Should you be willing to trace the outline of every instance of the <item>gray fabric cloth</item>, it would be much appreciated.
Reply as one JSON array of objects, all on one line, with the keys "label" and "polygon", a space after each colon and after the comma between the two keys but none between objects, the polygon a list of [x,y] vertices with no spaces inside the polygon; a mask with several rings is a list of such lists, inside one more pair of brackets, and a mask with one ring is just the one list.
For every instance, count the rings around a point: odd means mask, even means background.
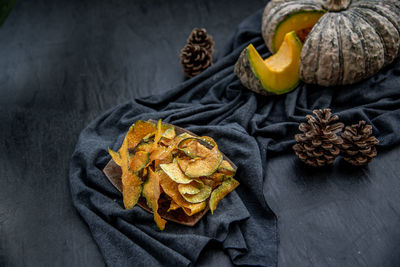
[{"label": "gray fabric cloth", "polygon": [[[131,101],[106,112],[82,131],[71,162],[70,173],[70,180],[73,202],[79,212],[88,225],[101,251],[108,266],[154,266],[158,265],[175,266],[186,266],[194,264],[202,250],[210,241],[219,242],[234,263],[240,265],[275,266],[277,258],[277,239],[276,218],[266,203],[263,193],[263,166],[265,166],[266,144],[254,124],[263,117],[260,109],[263,99],[244,89],[233,73],[233,66],[240,52],[247,42],[254,37],[255,44],[262,44],[259,31],[261,10],[242,23],[232,40],[216,61],[213,66],[200,75],[183,83],[178,87],[164,94]],[[213,215],[209,212],[194,228],[168,222],[164,231],[160,232],[153,220],[153,216],[137,206],[130,210],[124,210],[121,195],[106,178],[102,171],[110,158],[106,148],[118,149],[130,125],[136,120],[159,119],[185,128],[199,135],[208,135],[215,139],[221,151],[229,157],[238,167],[236,178],[242,185],[221,201]]]},{"label": "gray fabric cloth", "polygon": [[[257,95],[245,89],[233,73],[233,66],[243,48],[251,42],[264,57],[270,55],[260,35],[262,9],[240,24],[231,40],[218,57],[214,65],[200,75],[185,82],[167,93],[134,100],[110,110],[94,121],[82,132],[71,163],[70,176],[71,188],[74,205],[87,223],[109,266],[119,266],[151,264],[186,266],[195,263],[201,250],[212,240],[219,241],[236,265],[248,265],[275,266],[277,259],[277,235],[276,218],[266,202],[267,180],[279,179],[283,175],[306,177],[316,170],[305,167],[299,161],[290,147],[295,143],[293,137],[298,131],[299,122],[305,121],[304,116],[311,113],[313,109],[330,107],[347,126],[363,119],[373,126],[373,132],[380,142],[379,149],[391,149],[400,143],[399,127],[400,123],[400,63],[398,59],[370,79],[353,85],[327,88],[311,85],[301,84],[293,91],[285,95],[265,97]],[[152,216],[138,207],[128,211],[123,210],[121,194],[108,181],[101,171],[110,158],[106,147],[117,149],[130,125],[137,120],[159,119],[188,129],[200,135],[209,135],[215,139],[224,153],[238,166],[237,178],[241,184],[236,191],[223,200],[214,215],[208,214],[193,228],[168,223],[164,232],[157,231]],[[341,180],[352,176],[351,172],[331,175],[342,175]]]}]

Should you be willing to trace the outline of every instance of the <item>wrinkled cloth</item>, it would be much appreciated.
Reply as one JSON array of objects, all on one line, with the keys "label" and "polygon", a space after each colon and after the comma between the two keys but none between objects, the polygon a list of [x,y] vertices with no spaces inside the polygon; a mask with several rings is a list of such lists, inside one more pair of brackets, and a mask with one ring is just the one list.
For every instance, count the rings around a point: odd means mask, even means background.
[{"label": "wrinkled cloth", "polygon": [[[133,100],[109,110],[89,124],[82,132],[71,160],[70,183],[74,205],[87,224],[104,257],[107,266],[158,266],[189,266],[195,264],[201,251],[212,241],[219,242],[234,264],[249,266],[275,266],[277,262],[277,248],[278,242],[276,217],[267,202],[265,184],[268,179],[280,179],[268,174],[268,161],[282,157],[282,168],[289,164],[283,161],[289,156],[292,162],[296,157],[291,148],[295,142],[293,137],[298,131],[298,124],[316,108],[331,108],[346,125],[362,119],[373,126],[373,131],[380,141],[380,148],[399,144],[400,135],[396,134],[400,126],[400,64],[398,60],[370,79],[354,85],[326,88],[313,85],[300,84],[293,92],[279,96],[260,96],[244,88],[233,72],[234,65],[241,51],[251,42],[263,57],[270,55],[261,37],[261,9],[240,24],[229,42],[209,69],[166,93]],[[239,167],[235,178],[242,184],[221,202],[214,214],[208,213],[194,228],[168,222],[164,231],[160,232],[157,228],[152,215],[137,207],[124,211],[121,194],[107,179],[102,171],[110,159],[106,148],[118,149],[130,125],[138,120],[158,119],[185,128],[199,135],[208,135],[215,139],[221,151]]]}]

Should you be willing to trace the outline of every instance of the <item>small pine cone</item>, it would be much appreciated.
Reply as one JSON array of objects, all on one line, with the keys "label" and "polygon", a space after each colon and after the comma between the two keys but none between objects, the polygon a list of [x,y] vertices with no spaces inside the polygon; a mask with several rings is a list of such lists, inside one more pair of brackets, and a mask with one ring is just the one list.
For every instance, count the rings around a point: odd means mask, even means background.
[{"label": "small pine cone", "polygon": [[374,147],[380,143],[372,134],[372,126],[367,124],[362,119],[358,124],[354,124],[350,126],[346,126],[344,132],[341,136],[343,140],[343,144],[341,146],[343,155],[345,160],[351,164],[356,166],[368,164],[377,154],[376,147]]},{"label": "small pine cone", "polygon": [[212,63],[212,57],[205,48],[198,45],[186,44],[184,48],[182,49],[180,57],[180,61],[183,68],[184,73],[189,77],[195,76],[199,74],[204,70],[208,68]]},{"label": "small pine cone", "polygon": [[293,147],[294,151],[300,159],[307,164],[316,167],[318,167],[332,164],[337,156],[340,154],[340,146],[342,143],[342,139],[336,134],[342,131],[344,124],[336,121],[338,120],[338,115],[331,116],[331,109],[320,110],[322,109],[313,111],[316,117],[310,115],[306,115],[307,123],[302,123],[299,125],[299,129],[302,133],[294,135],[297,142]]},{"label": "small pine cone", "polygon": [[191,33],[187,40],[187,43],[190,44],[194,45],[198,45],[206,49],[211,56],[213,53],[214,43],[213,39],[211,35],[207,34],[206,30],[203,27],[202,29],[194,28]]}]

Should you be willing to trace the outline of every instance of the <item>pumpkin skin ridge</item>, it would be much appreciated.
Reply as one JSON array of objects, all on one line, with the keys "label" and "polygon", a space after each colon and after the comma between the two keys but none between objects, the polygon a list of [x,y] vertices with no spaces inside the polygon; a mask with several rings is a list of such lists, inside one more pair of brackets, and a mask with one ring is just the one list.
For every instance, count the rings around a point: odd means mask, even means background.
[{"label": "pumpkin skin ridge", "polygon": [[338,23],[335,23],[335,27],[336,29],[338,41],[339,61],[339,72],[338,79],[336,83],[341,83],[343,82],[344,74],[344,65],[343,46],[343,41],[341,35],[342,32],[341,27],[341,17],[342,17],[341,13],[338,12],[334,19],[336,19]]},{"label": "pumpkin skin ridge", "polygon": [[[365,65],[369,64],[368,58],[363,56],[361,56],[365,54],[365,46],[364,39],[359,37],[363,35],[361,31],[355,23],[348,17],[350,17],[354,16],[350,14],[345,12],[346,13],[342,13],[342,20],[347,20],[349,23],[353,30],[350,34],[355,34],[358,38],[358,42],[353,43],[352,46],[359,45],[359,50],[360,52],[358,56],[353,55],[358,53],[350,53],[350,56],[357,57],[353,60],[359,63],[358,64],[356,68],[353,68],[353,70],[351,74],[351,75],[355,76],[351,80],[358,81],[362,80],[363,74],[364,73],[361,69],[366,69]],[[344,79],[349,75],[347,72],[347,75],[344,75]]]},{"label": "pumpkin skin ridge", "polygon": [[[319,0],[301,1],[277,1],[271,0],[264,9],[262,25],[262,35],[270,51],[275,51],[275,36],[281,26],[287,19],[296,14],[318,12],[314,7],[321,6],[320,10],[328,10],[314,25],[304,41],[304,48],[317,25],[323,20],[328,18],[330,27],[324,29],[319,26],[319,30],[336,31],[330,34],[339,40],[333,40],[339,47],[334,48],[336,55],[329,51],[333,56],[323,56],[333,44],[326,37],[324,41],[312,42],[315,48],[309,47],[307,53],[318,53],[312,57],[318,59],[325,58],[314,65],[312,61],[308,61],[314,68],[307,66],[302,68],[304,58],[302,53],[299,70],[300,76],[303,81],[324,86],[346,85],[355,83],[372,77],[382,68],[396,60],[400,53],[400,1],[380,0],[353,0],[344,2],[347,7],[339,10],[331,10]],[[301,21],[297,19],[281,29],[285,31],[292,27],[297,31],[296,23]],[[328,14],[333,14],[339,18],[329,18]],[[341,26],[342,22],[346,20],[346,26]],[[313,39],[325,34],[318,35],[314,34]],[[306,72],[314,72],[309,74],[304,78]],[[275,26],[266,25],[265,21]],[[364,66],[359,65],[361,59]],[[327,0],[328,6],[333,6]],[[334,25],[331,20],[338,22]],[[275,27],[272,32],[270,27]],[[336,73],[329,74],[332,70]],[[327,47],[321,50],[321,46]],[[347,48],[351,51],[343,51]],[[351,53],[358,53],[352,56]],[[265,32],[269,33],[268,37]],[[308,10],[311,6],[312,10]]]},{"label": "pumpkin skin ridge", "polygon": [[[360,41],[362,49],[362,54],[364,55],[368,52],[366,47],[367,47],[365,43],[364,35],[361,29],[358,24],[353,21],[355,20],[350,20],[351,24],[352,22],[353,29],[355,29],[357,30],[356,34],[360,36]],[[369,58],[365,56],[364,57],[364,64],[366,72],[369,72],[371,68]],[[354,14],[348,13],[345,14],[353,18],[355,17]],[[362,80],[362,76],[361,74],[360,80]]]},{"label": "pumpkin skin ridge", "polygon": [[[360,29],[363,34],[363,39],[365,42],[365,47],[367,51],[365,54],[369,59],[370,60],[368,63],[369,69],[367,69],[364,73],[364,78],[369,78],[373,76],[375,74],[383,67],[385,59],[384,58],[384,52],[382,56],[378,58],[379,49],[377,49],[369,44],[373,43],[376,45],[380,44],[382,47],[382,51],[384,45],[381,41],[381,40],[378,33],[377,32],[371,25],[367,24],[370,28],[371,29],[364,29],[365,31],[364,33],[362,26],[364,25],[360,23],[357,24],[360,28]],[[369,38],[373,37],[373,32],[379,38],[380,42],[369,42],[368,39]],[[359,20],[364,20],[364,19],[353,12],[349,13],[351,14]],[[366,31],[368,33],[366,34],[365,34]]]},{"label": "pumpkin skin ridge", "polygon": [[[359,0],[357,1],[353,0],[352,7],[355,7],[364,9],[368,9],[374,12],[375,12],[389,20],[395,27],[400,35],[400,16],[398,16],[399,13],[400,15],[400,3],[397,4],[393,2],[384,1],[384,2],[380,1],[380,5],[374,5],[375,2],[373,2],[366,0],[361,1]],[[396,16],[394,15],[398,15],[397,16],[397,20],[395,20]],[[393,9],[397,10],[398,11],[394,11]]]},{"label": "pumpkin skin ridge", "polygon": [[[325,16],[326,24],[325,31],[322,31],[321,39],[318,39],[322,42],[326,40],[325,44],[330,44],[329,50],[327,45],[324,46],[320,45],[321,50],[320,50],[318,59],[317,60],[317,68],[314,74],[316,80],[318,84],[325,86],[329,86],[330,83],[329,80],[339,80],[339,70],[340,66],[339,57],[339,44],[338,33],[332,29],[336,29],[336,13],[330,12]],[[323,71],[324,69],[320,67],[326,66],[326,62],[329,58],[331,59],[333,57],[337,59],[332,61],[331,68],[329,72]]]},{"label": "pumpkin skin ridge", "polygon": [[[358,8],[367,9],[372,11],[387,19],[396,29],[398,33],[398,34],[400,38],[400,19],[397,21],[393,20],[392,16],[388,16],[388,13],[392,13],[390,14],[395,15],[397,14],[391,10],[389,4],[389,7],[385,6],[386,5],[376,6],[371,6],[364,2],[355,2],[354,7]],[[400,46],[398,49],[398,57],[400,54]],[[396,10],[397,8],[399,12],[400,14],[400,5],[398,9],[395,5]],[[381,8],[385,9],[387,10],[381,10],[383,9]]]},{"label": "pumpkin skin ridge", "polygon": [[[381,31],[375,31],[380,38],[384,49],[385,61],[383,66],[385,66],[391,63],[396,57],[398,53],[400,36],[398,34],[397,37],[398,37],[397,42],[397,49],[395,53],[396,55],[392,57],[389,56],[391,55],[390,50],[392,50],[387,47],[387,41],[386,43],[385,38],[382,34]],[[353,8],[352,11],[354,14],[367,23],[373,28],[376,29],[377,27],[377,23],[373,22],[371,22],[365,15],[365,14],[359,13],[363,11],[357,8]],[[381,16],[383,19],[387,19],[379,14],[377,15]],[[384,26],[382,30],[383,30],[387,29]],[[382,20],[378,20],[376,21],[380,21]],[[391,26],[393,26],[395,28],[392,24]],[[389,27],[391,27],[390,26],[386,26]]]}]

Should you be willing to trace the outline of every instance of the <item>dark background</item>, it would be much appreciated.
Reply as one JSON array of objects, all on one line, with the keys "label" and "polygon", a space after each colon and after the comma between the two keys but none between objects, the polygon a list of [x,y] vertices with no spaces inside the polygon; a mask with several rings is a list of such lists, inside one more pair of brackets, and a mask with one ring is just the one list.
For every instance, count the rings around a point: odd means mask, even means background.
[{"label": "dark background", "polygon": [[[243,1],[214,0],[198,1],[177,0],[105,1],[19,1],[0,30],[0,266],[104,266],[103,260],[86,226],[72,206],[68,181],[69,161],[80,131],[94,118],[109,108],[133,98],[163,92],[181,83],[184,79],[179,62],[179,53],[193,27],[205,27],[214,38],[217,56],[240,21],[265,5],[266,1],[249,0]],[[265,189],[267,201],[278,217],[280,239],[278,261],[279,266],[395,266],[400,264],[400,193],[399,148],[379,152],[379,157],[366,168],[354,169],[340,163],[334,168],[315,172],[302,170],[307,176],[295,176],[287,166],[287,162],[271,162]],[[204,253],[202,264],[219,262],[223,265],[230,262],[223,254],[211,249]],[[339,179],[342,171],[353,173],[353,179]]]}]

